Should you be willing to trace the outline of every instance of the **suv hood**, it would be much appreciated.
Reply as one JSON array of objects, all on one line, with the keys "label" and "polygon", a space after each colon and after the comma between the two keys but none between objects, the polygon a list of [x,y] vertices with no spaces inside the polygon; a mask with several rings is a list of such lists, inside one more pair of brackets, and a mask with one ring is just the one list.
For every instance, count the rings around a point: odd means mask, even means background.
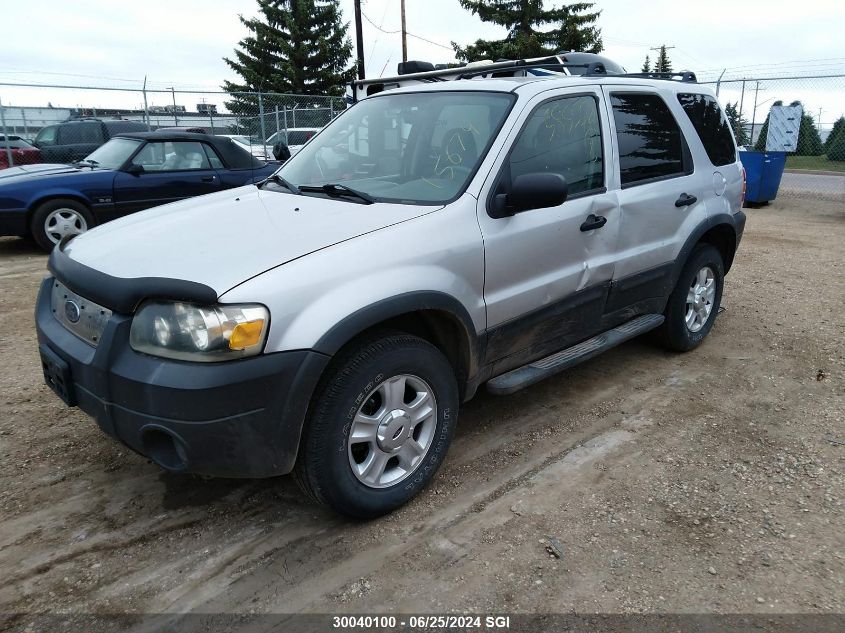
[{"label": "suv hood", "polygon": [[367,205],[341,200],[263,190],[250,185],[154,208],[109,223],[78,236],[64,246],[63,251],[70,259],[111,276],[121,278],[159,277],[197,282],[212,288],[219,296],[246,280],[285,263],[346,240],[432,212],[442,207],[378,203]]}]

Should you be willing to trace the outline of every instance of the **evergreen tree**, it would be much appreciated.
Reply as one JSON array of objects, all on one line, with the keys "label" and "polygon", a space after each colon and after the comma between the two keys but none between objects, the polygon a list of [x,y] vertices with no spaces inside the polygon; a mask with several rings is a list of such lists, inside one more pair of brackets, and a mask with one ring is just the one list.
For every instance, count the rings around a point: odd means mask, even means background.
[{"label": "evergreen tree", "polygon": [[[833,161],[845,161],[845,124],[840,126],[835,135],[832,134],[828,139],[830,142],[827,149],[827,159]],[[840,119],[841,122],[845,119]]]},{"label": "evergreen tree", "polygon": [[[799,134],[797,148],[795,155],[802,156],[819,156],[823,154],[824,148],[817,128],[815,122],[811,116],[805,112],[802,116],[799,129]],[[801,106],[801,101],[794,101],[789,106]]]},{"label": "evergreen tree", "polygon": [[662,45],[659,50],[657,59],[655,61],[654,72],[672,72],[672,66],[671,61],[668,56],[666,46]]},{"label": "evergreen tree", "polygon": [[651,71],[651,67],[650,58],[647,54],[645,61],[641,70],[641,72],[646,73],[650,73]]},{"label": "evergreen tree", "polygon": [[[352,45],[347,33],[349,23],[343,23],[338,0],[258,0],[259,16],[249,19],[239,16],[241,23],[250,31],[234,51],[234,58],[224,58],[225,63],[241,78],[239,82],[224,81],[223,89],[232,95],[232,101],[226,104],[232,113],[253,117],[242,132],[255,133],[260,129],[254,118],[260,111],[257,95],[237,93],[247,92],[282,93],[305,95],[342,95],[345,89],[345,84],[354,77],[355,69],[350,64]],[[282,100],[271,95],[264,98],[262,104],[266,113],[283,105],[292,106],[290,99]],[[300,106],[311,105],[309,100],[301,100]]]},{"label": "evergreen tree", "polygon": [[825,153],[828,154],[830,153],[830,148],[833,142],[833,140],[841,129],[845,128],[845,116],[841,116],[834,124],[825,141],[824,145]]},{"label": "evergreen tree", "polygon": [[724,112],[734,133],[737,145],[746,145],[750,142],[746,128],[747,124],[747,120],[743,116],[738,107],[738,102],[726,104]]},{"label": "evergreen tree", "polygon": [[[767,114],[766,118],[760,130],[760,132],[754,144],[754,151],[765,152],[766,150],[766,144],[768,132],[769,118],[770,114]],[[782,100],[777,100],[772,105],[772,107],[784,105],[783,104]]]},{"label": "evergreen tree", "polygon": [[[492,22],[507,28],[507,36],[502,40],[478,40],[473,44],[462,47],[453,41],[452,45],[458,58],[465,61],[475,61],[483,59],[515,59],[546,56],[563,51],[573,51],[599,53],[602,49],[601,34],[595,23],[601,11],[591,12],[594,2],[580,2],[544,10],[543,0],[459,0],[462,7],[477,15],[483,22]],[[539,30],[549,25],[555,25],[551,30]]]}]

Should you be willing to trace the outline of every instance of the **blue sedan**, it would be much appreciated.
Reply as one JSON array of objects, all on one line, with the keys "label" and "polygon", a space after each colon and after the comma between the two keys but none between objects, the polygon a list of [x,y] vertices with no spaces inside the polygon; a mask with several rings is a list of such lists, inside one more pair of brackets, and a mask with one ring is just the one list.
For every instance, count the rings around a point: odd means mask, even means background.
[{"label": "blue sedan", "polygon": [[31,236],[44,250],[49,250],[64,237],[80,233],[96,225],[137,211],[190,197],[201,195],[260,181],[268,177],[279,167],[279,163],[260,161],[228,138],[202,134],[179,132],[126,133],[115,137],[75,165],[44,164],[16,167],[0,171],[0,235]]}]

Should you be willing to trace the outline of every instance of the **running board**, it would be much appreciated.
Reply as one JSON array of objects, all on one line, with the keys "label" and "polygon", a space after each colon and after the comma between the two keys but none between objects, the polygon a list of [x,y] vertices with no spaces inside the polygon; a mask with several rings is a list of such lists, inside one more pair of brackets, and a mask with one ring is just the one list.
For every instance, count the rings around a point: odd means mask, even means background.
[{"label": "running board", "polygon": [[666,318],[659,314],[648,314],[636,318],[587,340],[549,356],[510,371],[494,378],[487,382],[487,391],[497,395],[508,395],[591,358],[628,340],[660,326]]}]

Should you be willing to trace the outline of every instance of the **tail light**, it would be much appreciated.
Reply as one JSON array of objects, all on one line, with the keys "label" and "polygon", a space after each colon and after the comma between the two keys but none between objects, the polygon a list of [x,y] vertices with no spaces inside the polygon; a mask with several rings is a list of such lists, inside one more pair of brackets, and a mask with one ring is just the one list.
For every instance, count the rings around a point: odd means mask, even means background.
[{"label": "tail light", "polygon": [[741,199],[741,203],[740,207],[742,208],[744,206],[746,195],[746,187],[747,183],[746,178],[746,171],[744,167],[742,167],[742,186]]}]

